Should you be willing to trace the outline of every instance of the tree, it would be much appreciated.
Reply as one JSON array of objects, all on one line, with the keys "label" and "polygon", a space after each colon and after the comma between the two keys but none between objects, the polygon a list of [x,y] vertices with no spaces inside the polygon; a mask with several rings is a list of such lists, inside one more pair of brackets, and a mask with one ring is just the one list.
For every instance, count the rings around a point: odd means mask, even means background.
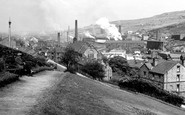
[{"label": "tree", "polygon": [[96,78],[100,80],[101,80],[105,77],[104,74],[104,68],[102,64],[101,64],[97,61],[90,61],[86,63],[84,64],[86,65],[82,66],[81,70],[89,75],[93,77],[93,79],[97,79]]},{"label": "tree", "polygon": [[67,71],[74,72],[78,62],[79,62],[79,60],[82,55],[81,54],[77,52],[73,49],[69,47],[67,47],[66,49],[65,47],[64,54],[63,55],[60,63],[63,63],[67,68],[66,72]]},{"label": "tree", "polygon": [[2,72],[5,68],[5,63],[3,59],[4,58],[0,58],[0,72]]},{"label": "tree", "polygon": [[113,71],[113,72],[117,72],[118,74],[123,75],[127,74],[128,76],[130,69],[130,68],[126,59],[120,56],[116,56],[112,58],[111,58],[109,62],[109,65],[112,67]]}]

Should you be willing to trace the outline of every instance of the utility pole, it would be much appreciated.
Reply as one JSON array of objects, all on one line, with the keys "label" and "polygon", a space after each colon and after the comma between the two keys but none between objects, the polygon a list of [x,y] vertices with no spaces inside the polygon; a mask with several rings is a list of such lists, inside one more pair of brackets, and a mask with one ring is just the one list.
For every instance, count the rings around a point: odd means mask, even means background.
[{"label": "utility pole", "polygon": [[9,47],[11,47],[11,21],[9,17],[9,23],[8,21],[9,27]]}]

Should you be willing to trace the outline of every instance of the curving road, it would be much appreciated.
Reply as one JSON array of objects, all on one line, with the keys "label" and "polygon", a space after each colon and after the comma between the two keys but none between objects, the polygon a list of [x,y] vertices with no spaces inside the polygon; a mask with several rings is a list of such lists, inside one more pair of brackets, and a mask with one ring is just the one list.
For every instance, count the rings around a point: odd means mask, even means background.
[{"label": "curving road", "polygon": [[53,71],[46,71],[34,75],[33,77],[29,77],[25,76],[20,78],[20,80],[14,83],[7,85],[6,87],[0,88],[0,115],[25,115],[32,107],[32,106],[36,104],[39,97],[41,97],[48,88],[52,88],[53,85],[59,82],[63,78],[64,74],[63,72]]}]

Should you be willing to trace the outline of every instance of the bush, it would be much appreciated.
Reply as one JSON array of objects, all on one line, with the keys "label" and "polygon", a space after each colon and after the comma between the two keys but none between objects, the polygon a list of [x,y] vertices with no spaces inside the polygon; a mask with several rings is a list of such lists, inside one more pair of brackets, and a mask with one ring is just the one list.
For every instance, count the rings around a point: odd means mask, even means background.
[{"label": "bush", "polygon": [[17,80],[19,79],[19,76],[18,75],[7,72],[1,72],[0,75],[0,87],[2,87]]},{"label": "bush", "polygon": [[104,74],[104,69],[102,64],[101,64],[97,61],[89,61],[91,62],[87,62],[84,66],[82,66],[81,70],[89,75],[93,77],[93,79],[97,79],[97,78],[101,80],[105,77]]},{"label": "bush", "polygon": [[39,56],[36,57],[37,63],[39,66],[45,66],[46,64],[46,58]]},{"label": "bush", "polygon": [[128,81],[123,82],[119,82],[119,84],[118,84],[120,88],[124,88],[129,90],[134,91],[148,95],[164,101],[172,104],[177,106],[181,106],[181,105],[183,102],[183,97],[181,97],[177,95],[170,93],[161,89],[159,89],[153,85],[149,83],[139,80],[130,80]]},{"label": "bush", "polygon": [[109,64],[113,70],[113,72],[117,72],[119,74],[123,76],[126,74],[128,75],[130,70],[130,68],[128,64],[126,59],[120,56],[116,56],[112,58],[111,58],[109,62]]},{"label": "bush", "polygon": [[4,65],[5,65],[2,57],[0,60],[0,72],[1,72],[5,69]]}]

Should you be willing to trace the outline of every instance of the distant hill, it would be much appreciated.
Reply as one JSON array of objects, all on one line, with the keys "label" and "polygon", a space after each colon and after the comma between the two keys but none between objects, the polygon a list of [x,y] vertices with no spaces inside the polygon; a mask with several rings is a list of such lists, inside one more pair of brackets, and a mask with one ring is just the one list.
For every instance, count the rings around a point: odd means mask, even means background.
[{"label": "distant hill", "polygon": [[[185,11],[177,11],[175,12],[171,12],[165,13],[158,15],[156,15],[152,17],[140,19],[130,20],[121,20],[109,22],[116,25],[117,26],[121,25],[122,29],[122,32],[133,31],[140,31],[144,30],[146,31],[150,31],[155,32],[153,31],[160,30],[161,32],[172,33],[185,33]],[[88,31],[92,32],[93,25],[89,26],[83,28],[86,30],[90,30]],[[97,26],[94,27],[97,28]]]},{"label": "distant hill", "polygon": [[174,12],[171,12],[165,13],[151,17],[147,18],[132,20],[122,20],[110,22],[117,25],[121,25],[122,26],[122,30],[125,31],[135,31],[143,29],[147,30],[151,30],[164,27],[173,25],[173,27],[174,27],[179,24],[184,22],[185,24],[185,11],[178,11]]}]

